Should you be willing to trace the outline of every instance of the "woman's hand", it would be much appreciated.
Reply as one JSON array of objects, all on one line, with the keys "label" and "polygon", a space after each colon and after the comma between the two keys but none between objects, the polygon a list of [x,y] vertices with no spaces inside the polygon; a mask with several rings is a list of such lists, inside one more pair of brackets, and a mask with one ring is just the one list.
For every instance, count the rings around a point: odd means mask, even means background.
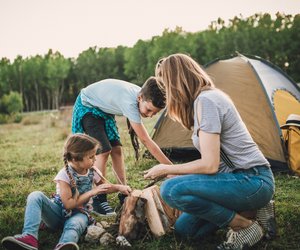
[{"label": "woman's hand", "polygon": [[125,185],[118,185],[118,188],[119,192],[123,193],[125,195],[129,195],[132,191],[132,190],[129,186]]},{"label": "woman's hand", "polygon": [[157,165],[148,170],[144,171],[144,178],[147,179],[152,179],[152,180],[156,179],[160,177],[164,177],[167,176],[167,166],[169,166],[164,164],[160,164],[158,165]]}]

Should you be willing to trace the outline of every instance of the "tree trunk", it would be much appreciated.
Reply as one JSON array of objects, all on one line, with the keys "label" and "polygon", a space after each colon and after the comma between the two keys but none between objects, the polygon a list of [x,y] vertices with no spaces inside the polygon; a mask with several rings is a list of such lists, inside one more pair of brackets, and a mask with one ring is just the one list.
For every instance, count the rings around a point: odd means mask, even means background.
[{"label": "tree trunk", "polygon": [[24,107],[24,111],[29,111],[29,106],[28,99],[25,93],[23,96]]},{"label": "tree trunk", "polygon": [[38,85],[36,81],[34,81],[35,91],[35,98],[36,106],[36,110],[40,110],[39,103],[39,90]]},{"label": "tree trunk", "polygon": [[46,90],[46,95],[47,103],[47,107],[46,107],[49,111],[51,108],[51,95],[50,90]]},{"label": "tree trunk", "polygon": [[62,98],[64,93],[65,85],[64,80],[62,80],[62,83],[59,89],[58,98],[58,108],[61,106],[62,102]]}]

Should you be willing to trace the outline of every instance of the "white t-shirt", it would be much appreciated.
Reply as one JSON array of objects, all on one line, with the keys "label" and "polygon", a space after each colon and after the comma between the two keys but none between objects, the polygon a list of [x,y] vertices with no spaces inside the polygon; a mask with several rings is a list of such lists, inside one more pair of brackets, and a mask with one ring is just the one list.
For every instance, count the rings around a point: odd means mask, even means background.
[{"label": "white t-shirt", "polygon": [[[55,177],[54,180],[54,181],[56,184],[56,193],[60,195],[60,189],[58,183],[58,181],[63,181],[71,185],[70,179],[67,173],[65,168],[62,168]],[[100,182],[101,180],[101,179],[98,174],[94,173],[93,182],[96,183]],[[81,175],[77,173],[78,176],[88,176],[90,170],[88,170],[87,174],[83,175]]]},{"label": "white t-shirt", "polygon": [[127,117],[130,121],[137,123],[141,123],[141,116],[139,111],[137,98],[139,93],[141,89],[140,87],[131,83],[125,81],[114,79],[106,79],[94,83],[81,90],[81,98],[82,104],[88,107],[95,107],[109,114]]}]

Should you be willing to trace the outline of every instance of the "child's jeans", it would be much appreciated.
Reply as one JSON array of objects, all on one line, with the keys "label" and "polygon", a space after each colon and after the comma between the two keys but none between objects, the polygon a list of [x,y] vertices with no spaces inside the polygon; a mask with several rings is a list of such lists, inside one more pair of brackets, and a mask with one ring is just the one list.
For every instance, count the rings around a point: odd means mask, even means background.
[{"label": "child's jeans", "polygon": [[196,239],[220,228],[227,226],[238,212],[242,211],[258,209],[266,205],[271,199],[274,193],[274,180],[272,172],[268,167],[262,166],[258,166],[247,170],[238,170],[233,173],[219,173],[211,175],[197,174],[175,177],[165,181],[161,187],[161,195],[163,199],[170,206],[183,212],[176,222],[175,227],[176,233],[185,238],[192,238]]},{"label": "child's jeans", "polygon": [[24,223],[23,234],[29,234],[37,238],[38,238],[38,234],[39,226],[42,219],[47,226],[51,229],[55,230],[63,227],[63,232],[60,238],[59,243],[73,242],[78,243],[79,238],[88,226],[88,217],[84,214],[79,212],[67,218],[64,215],[61,206],[57,204],[50,199],[40,191],[34,191],[28,196],[27,201]]}]

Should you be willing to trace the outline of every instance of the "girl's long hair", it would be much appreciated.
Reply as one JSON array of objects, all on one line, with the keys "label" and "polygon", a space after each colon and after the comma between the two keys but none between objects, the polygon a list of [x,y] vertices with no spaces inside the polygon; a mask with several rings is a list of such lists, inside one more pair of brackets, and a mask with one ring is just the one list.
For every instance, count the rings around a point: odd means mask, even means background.
[{"label": "girl's long hair", "polygon": [[78,191],[76,185],[76,183],[72,175],[69,170],[68,161],[75,160],[75,161],[79,161],[83,160],[83,157],[90,151],[96,148],[99,144],[97,140],[88,135],[77,133],[79,134],[74,134],[69,136],[65,143],[64,147],[63,158],[64,164],[66,171],[71,183],[71,189],[76,191],[71,193],[73,197],[78,195]]},{"label": "girl's long hair", "polygon": [[155,74],[162,87],[164,87],[166,92],[166,99],[167,113],[171,118],[176,120],[188,129],[191,129],[194,123],[194,110],[193,105],[196,98],[202,91],[214,88],[214,84],[210,78],[197,62],[190,57],[184,54],[173,54],[158,61],[156,67]]}]

